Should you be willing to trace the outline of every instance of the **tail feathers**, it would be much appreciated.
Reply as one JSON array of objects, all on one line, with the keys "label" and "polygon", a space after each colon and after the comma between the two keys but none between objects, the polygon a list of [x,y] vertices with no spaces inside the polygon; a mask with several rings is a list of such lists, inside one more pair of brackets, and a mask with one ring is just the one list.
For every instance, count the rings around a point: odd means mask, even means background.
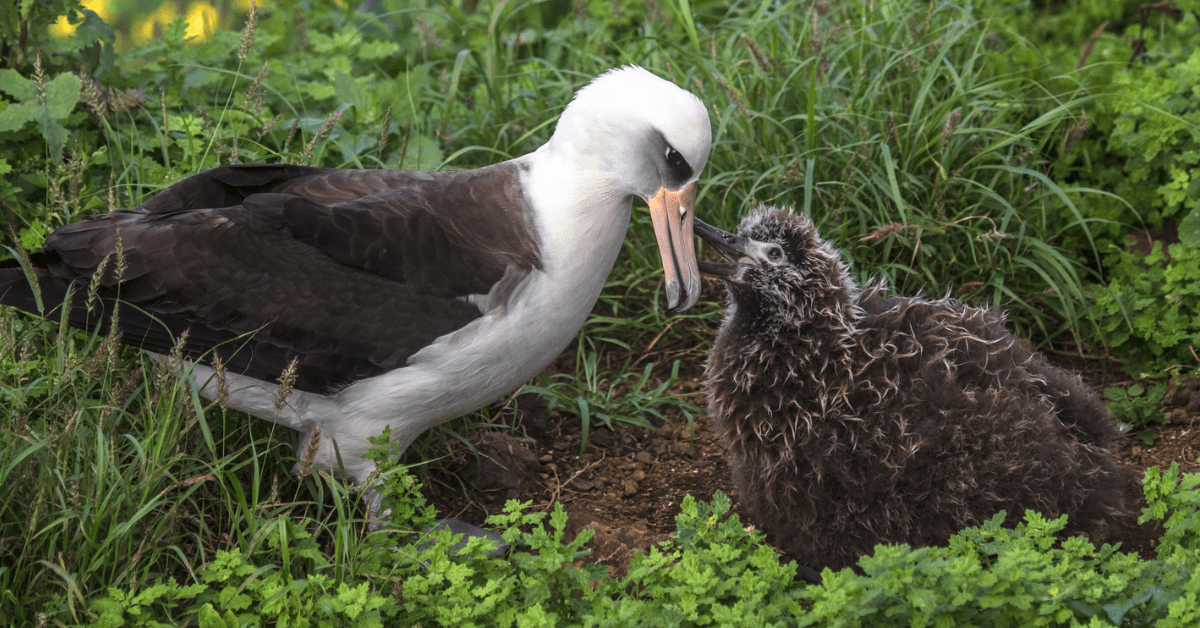
[{"label": "tail feathers", "polygon": [[[154,353],[166,355],[178,349],[184,359],[206,362],[217,355],[230,371],[265,381],[275,381],[281,373],[266,368],[262,364],[288,363],[293,357],[285,348],[255,341],[254,333],[241,334],[194,324],[181,315],[164,312],[152,313],[123,299],[119,290],[101,287],[89,300],[90,282],[81,280],[69,283],[51,275],[44,267],[35,268],[36,278],[40,287],[41,305],[23,268],[14,260],[0,261],[0,305],[9,306],[53,320],[60,320],[65,302],[70,304],[66,315],[67,325],[101,335],[110,334],[115,316],[123,344],[133,345]],[[322,372],[315,377],[303,380],[304,390],[323,391],[331,389],[335,382]],[[254,361],[255,356],[269,360],[260,364]],[[331,367],[335,370],[346,366],[333,363]],[[186,343],[179,344],[186,333]]]},{"label": "tail feathers", "polygon": [[16,259],[11,259],[0,262],[0,304],[10,306],[30,313],[39,314],[43,313],[44,304],[40,302],[30,277],[26,274],[25,270]]},{"label": "tail feathers", "polygon": [[[34,277],[40,291],[40,301],[30,278],[16,260],[0,261],[0,304],[56,320],[61,316],[64,304],[70,302],[66,320],[70,326],[103,335],[110,332],[114,312],[118,311],[118,292],[103,287],[89,300],[89,283],[81,280],[69,283],[51,275],[43,268],[35,268]],[[175,345],[180,334],[191,327],[186,321],[177,321],[168,316],[151,314],[131,303],[121,301],[118,317],[118,323],[124,336],[123,341],[157,353],[168,353]],[[229,342],[233,334],[214,332],[221,336],[216,342]]]}]

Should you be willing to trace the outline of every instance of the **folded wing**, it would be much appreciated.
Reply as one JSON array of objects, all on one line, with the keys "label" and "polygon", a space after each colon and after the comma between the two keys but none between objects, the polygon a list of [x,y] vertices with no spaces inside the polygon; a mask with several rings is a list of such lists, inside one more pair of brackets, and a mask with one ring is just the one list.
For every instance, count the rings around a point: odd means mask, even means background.
[{"label": "folded wing", "polygon": [[[193,361],[219,355],[229,369],[264,381],[274,381],[295,360],[297,389],[323,393],[402,366],[421,348],[483,315],[489,301],[467,297],[497,292],[540,266],[536,234],[526,216],[518,165],[506,163],[474,171],[434,173],[376,170],[342,170],[283,165],[230,166],[211,170],[169,187],[139,207],[58,229],[32,258],[47,308],[61,304],[73,285],[71,324],[107,332],[116,302],[121,303],[117,320],[124,342],[165,354],[186,330],[185,356]],[[36,311],[31,289],[15,261],[0,269],[0,302]],[[90,281],[103,265],[97,301],[85,303]]]}]

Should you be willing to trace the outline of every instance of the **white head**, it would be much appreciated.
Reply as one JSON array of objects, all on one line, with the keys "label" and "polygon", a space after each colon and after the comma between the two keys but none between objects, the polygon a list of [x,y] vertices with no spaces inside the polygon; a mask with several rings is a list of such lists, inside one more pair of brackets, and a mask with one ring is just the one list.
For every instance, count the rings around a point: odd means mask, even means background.
[{"label": "white head", "polygon": [[668,306],[673,309],[686,310],[698,300],[700,284],[695,255],[692,224],[698,180],[707,161],[711,142],[711,126],[706,108],[695,95],[639,67],[627,66],[605,72],[579,91],[563,113],[547,148],[553,151],[569,151],[578,165],[607,179],[600,184],[619,194],[642,198],[649,204],[667,280]]}]

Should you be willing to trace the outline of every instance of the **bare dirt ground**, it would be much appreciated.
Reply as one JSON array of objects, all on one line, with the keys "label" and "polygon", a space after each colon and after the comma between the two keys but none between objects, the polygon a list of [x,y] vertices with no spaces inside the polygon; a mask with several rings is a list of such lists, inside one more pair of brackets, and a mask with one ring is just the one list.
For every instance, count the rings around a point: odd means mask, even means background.
[{"label": "bare dirt ground", "polygon": [[[690,423],[674,409],[665,412],[667,420],[654,430],[617,424],[615,431],[593,424],[585,451],[580,455],[581,426],[577,417],[546,413],[533,396],[526,396],[514,430],[501,429],[476,432],[474,451],[464,445],[452,446],[428,480],[424,491],[444,516],[458,516],[473,523],[482,523],[488,515],[499,513],[509,498],[532,502],[534,511],[549,511],[557,501],[570,513],[570,533],[589,526],[597,531],[589,546],[594,562],[607,565],[615,573],[623,572],[634,552],[664,541],[675,529],[675,519],[685,494],[707,502],[717,490],[727,494],[744,525],[754,525],[754,519],[743,507],[731,479],[724,449],[702,412]],[[1170,422],[1152,429],[1160,436],[1152,447],[1129,435],[1116,454],[1119,460],[1140,472],[1151,466],[1166,468],[1176,461],[1184,471],[1200,471],[1200,412],[1196,412],[1197,381],[1180,379],[1174,383],[1163,404],[1171,414]],[[705,406],[699,383],[704,356],[697,348],[659,348],[654,359],[665,364],[680,358],[686,365],[673,392],[688,395],[689,401],[701,407]],[[1111,363],[1051,354],[1051,361],[1080,373],[1098,392],[1106,387],[1133,384]],[[1153,524],[1131,526],[1119,540],[1123,548],[1151,559],[1159,532]],[[573,364],[573,354],[564,354],[557,364]]]}]

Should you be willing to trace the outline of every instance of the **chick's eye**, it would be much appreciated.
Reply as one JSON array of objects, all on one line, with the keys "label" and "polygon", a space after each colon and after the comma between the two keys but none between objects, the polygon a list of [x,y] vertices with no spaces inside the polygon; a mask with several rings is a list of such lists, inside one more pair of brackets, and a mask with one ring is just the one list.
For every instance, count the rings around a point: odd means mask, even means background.
[{"label": "chick's eye", "polygon": [[665,156],[667,163],[672,166],[678,166],[684,162],[682,155],[676,150],[668,146]]},{"label": "chick's eye", "polygon": [[782,251],[778,248],[770,248],[767,254],[769,261],[778,263],[784,258]]}]

